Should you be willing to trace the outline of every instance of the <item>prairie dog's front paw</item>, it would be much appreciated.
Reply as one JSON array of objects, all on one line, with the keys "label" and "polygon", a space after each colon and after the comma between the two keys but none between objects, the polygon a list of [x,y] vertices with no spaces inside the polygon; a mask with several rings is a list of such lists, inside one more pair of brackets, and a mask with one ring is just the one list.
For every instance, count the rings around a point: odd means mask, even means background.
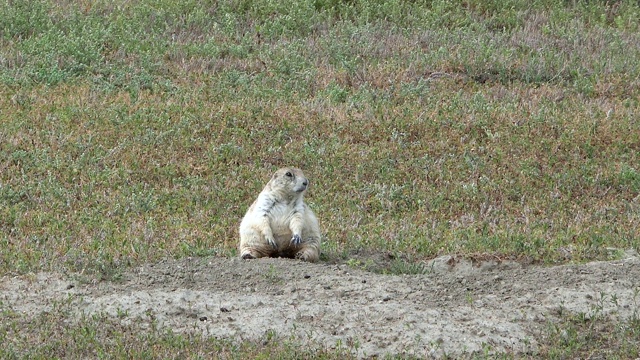
[{"label": "prairie dog's front paw", "polygon": [[300,245],[301,241],[301,236],[297,234],[294,234],[291,240],[291,244],[296,245]]},{"label": "prairie dog's front paw", "polygon": [[274,238],[270,237],[267,237],[266,239],[268,243],[272,248],[277,249],[278,246],[277,245]]}]

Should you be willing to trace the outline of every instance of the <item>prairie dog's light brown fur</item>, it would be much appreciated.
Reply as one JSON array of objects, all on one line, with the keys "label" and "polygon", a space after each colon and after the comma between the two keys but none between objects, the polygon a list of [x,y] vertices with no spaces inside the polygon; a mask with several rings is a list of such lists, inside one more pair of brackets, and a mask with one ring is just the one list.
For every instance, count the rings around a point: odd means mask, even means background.
[{"label": "prairie dog's light brown fur", "polygon": [[264,257],[285,257],[296,258],[313,262],[317,261],[319,256],[321,239],[318,221],[314,213],[303,201],[303,195],[310,183],[299,168],[284,168],[277,170],[271,179],[248,210],[240,225],[240,256],[244,259],[248,259]]}]

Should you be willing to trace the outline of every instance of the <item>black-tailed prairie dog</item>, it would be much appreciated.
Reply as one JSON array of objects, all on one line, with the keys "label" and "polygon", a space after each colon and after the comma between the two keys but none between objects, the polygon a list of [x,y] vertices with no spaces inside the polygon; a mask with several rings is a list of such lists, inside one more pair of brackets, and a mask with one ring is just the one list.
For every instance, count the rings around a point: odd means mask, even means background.
[{"label": "black-tailed prairie dog", "polygon": [[296,258],[312,262],[317,261],[319,257],[321,237],[318,220],[313,212],[303,201],[303,196],[309,185],[309,181],[300,169],[294,168],[282,168],[276,172],[249,208],[240,225],[240,256],[244,259],[250,259],[264,257],[283,257]]}]

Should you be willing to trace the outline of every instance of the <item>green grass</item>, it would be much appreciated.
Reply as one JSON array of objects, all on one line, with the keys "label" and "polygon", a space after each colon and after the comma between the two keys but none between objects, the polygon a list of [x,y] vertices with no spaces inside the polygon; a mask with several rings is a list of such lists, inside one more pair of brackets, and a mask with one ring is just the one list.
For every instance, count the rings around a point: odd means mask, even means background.
[{"label": "green grass", "polygon": [[[471,255],[483,253],[548,262],[607,259],[609,247],[640,249],[640,85],[640,7],[635,1],[419,1],[325,0],[303,1],[104,1],[14,0],[0,2],[0,274],[62,269],[95,272],[112,279],[124,267],[169,256],[234,255],[240,218],[274,169],[288,164],[303,168],[313,183],[307,198],[320,217],[327,255],[337,257],[357,251],[401,253],[417,261],[445,254]],[[421,271],[399,261],[398,268]]]}]

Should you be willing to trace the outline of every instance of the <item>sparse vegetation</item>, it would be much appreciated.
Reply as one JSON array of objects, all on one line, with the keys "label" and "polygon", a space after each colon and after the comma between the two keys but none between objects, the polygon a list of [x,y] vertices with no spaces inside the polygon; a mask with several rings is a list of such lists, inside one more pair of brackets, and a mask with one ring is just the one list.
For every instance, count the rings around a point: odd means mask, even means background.
[{"label": "sparse vegetation", "polygon": [[[640,354],[640,319],[635,311],[631,318],[612,321],[603,316],[601,312],[605,302],[610,302],[617,306],[616,297],[610,294],[600,294],[599,302],[589,313],[567,314],[560,314],[564,317],[561,323],[550,323],[548,339],[549,343],[542,352],[548,358],[560,358],[590,356],[598,356],[606,358],[637,358]],[[636,288],[634,294],[637,298],[639,288]]]},{"label": "sparse vegetation", "polygon": [[189,334],[181,334],[155,327],[143,328],[134,323],[124,324],[120,321],[105,315],[96,315],[83,318],[73,326],[69,326],[63,321],[66,304],[61,304],[51,312],[44,312],[32,321],[24,321],[19,317],[7,317],[0,325],[0,338],[3,343],[0,355],[3,359],[23,358],[38,359],[80,359],[84,358],[147,359],[169,358],[192,359],[272,359],[353,359],[345,347],[329,351],[320,347],[314,348],[304,347],[277,334],[266,333],[263,341],[238,343],[220,339]]},{"label": "sparse vegetation", "polygon": [[[313,182],[307,200],[320,217],[328,257],[349,259],[353,251],[404,253],[418,265],[399,260],[392,272],[424,273],[420,261],[444,254],[470,255],[487,253],[548,263],[608,259],[611,248],[640,250],[640,7],[636,1],[436,1],[315,0],[311,1],[109,1],[13,0],[0,3],[0,274],[76,270],[116,280],[122,268],[167,257],[235,254],[238,221],[273,169],[289,164],[303,168]],[[159,350],[147,356],[169,357],[163,344],[179,357],[184,338],[158,335]],[[54,337],[36,350],[45,357],[65,355],[45,350],[65,340]],[[19,342],[4,353],[13,357],[32,346]],[[616,334],[638,339],[637,322]],[[638,357],[628,347],[620,346],[621,357]],[[59,326],[54,319],[41,319],[49,328]],[[568,319],[569,328],[583,326]],[[74,357],[86,356],[80,347]]]}]

